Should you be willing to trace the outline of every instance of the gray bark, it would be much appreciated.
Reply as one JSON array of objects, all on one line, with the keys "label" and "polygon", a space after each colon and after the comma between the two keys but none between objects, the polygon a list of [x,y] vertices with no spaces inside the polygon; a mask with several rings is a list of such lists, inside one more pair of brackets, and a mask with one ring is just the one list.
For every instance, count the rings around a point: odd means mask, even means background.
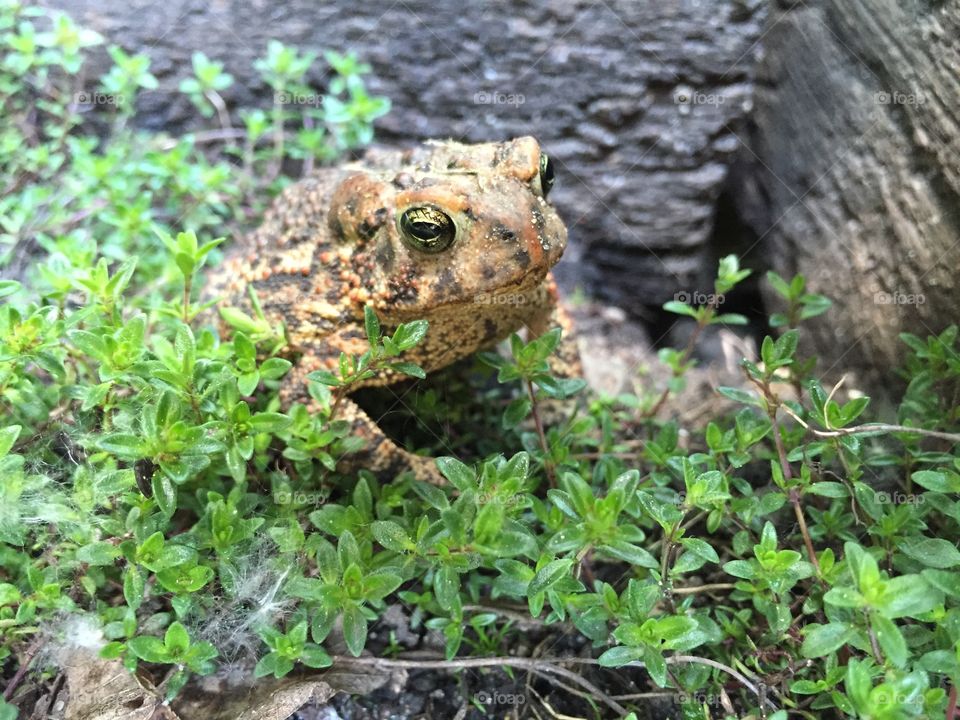
[{"label": "gray bark", "polygon": [[754,230],[764,259],[783,275],[804,272],[812,289],[832,297],[835,309],[813,323],[815,349],[825,358],[820,368],[834,379],[843,371],[853,370],[868,388],[880,390],[892,367],[902,362],[904,347],[897,337],[903,331],[925,336],[958,320],[960,251],[960,5],[956,2],[877,0],[781,0],[771,12],[763,42],[768,51],[758,70],[754,132],[750,141],[756,159],[736,175],[743,181],[737,198],[741,213]]},{"label": "gray bark", "polygon": [[[534,133],[557,163],[558,183],[552,196],[571,228],[571,248],[561,270],[567,285],[584,280],[595,291],[631,309],[659,305],[679,291],[692,289],[710,264],[707,244],[712,232],[715,206],[738,142],[730,129],[743,121],[750,107],[752,63],[765,9],[760,0],[555,0],[535,2],[439,2],[432,0],[338,2],[255,0],[45,0],[44,5],[64,9],[125,48],[149,54],[161,86],[140,99],[139,123],[155,129],[179,130],[194,124],[197,114],[175,87],[190,73],[190,55],[198,49],[223,62],[237,81],[225,95],[230,106],[270,106],[273,96],[251,67],[272,37],[306,50],[352,50],[372,65],[371,90],[391,97],[395,109],[378,123],[378,140],[405,146],[430,137],[480,141]],[[311,79],[322,90],[326,80],[320,60]]]}]

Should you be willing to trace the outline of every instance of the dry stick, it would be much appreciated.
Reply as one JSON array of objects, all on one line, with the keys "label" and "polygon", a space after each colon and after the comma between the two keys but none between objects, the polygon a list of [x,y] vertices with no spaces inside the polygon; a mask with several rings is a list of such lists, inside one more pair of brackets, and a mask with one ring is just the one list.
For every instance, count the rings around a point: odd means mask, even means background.
[{"label": "dry stick", "polygon": [[[570,657],[536,659],[504,656],[498,657],[469,657],[450,660],[411,660],[368,657],[332,656],[333,664],[371,666],[377,669],[387,670],[400,669],[430,669],[452,671],[470,668],[511,666],[523,669],[550,672],[572,679],[567,675],[572,675],[579,680],[572,680],[582,685],[580,681],[589,682],[557,665],[562,664],[599,665],[597,659]],[[700,664],[708,666],[728,674],[774,710],[779,708],[768,698],[764,698],[758,688],[746,676],[729,666],[712,659],[688,655],[676,655],[665,658],[666,664]],[[645,668],[645,663],[635,661],[622,666]]]},{"label": "dry stick", "polygon": [[[780,426],[777,417],[777,410],[782,406],[779,400],[771,390],[767,382],[760,382],[748,375],[748,379],[761,390],[768,405],[768,415],[771,421],[774,440],[784,479],[788,481],[792,479],[792,472],[780,431]],[[793,508],[810,561],[816,569],[818,577],[820,573],[819,562],[808,530],[800,500],[800,494],[794,489],[790,489],[789,499]]]},{"label": "dry stick", "polygon": [[221,126],[221,130],[226,131],[233,130],[232,125],[225,102],[220,94],[214,90],[208,90],[203,92],[206,98],[214,107],[217,113],[219,122]]},{"label": "dry stick", "polygon": [[828,438],[833,438],[873,432],[882,432],[887,433],[900,432],[916,434],[928,437],[941,439],[960,444],[960,434],[941,432],[906,426],[882,423],[874,423],[828,431],[819,430],[812,427],[798,416],[786,405],[780,407],[806,429],[819,437]]},{"label": "dry stick", "polygon": [[550,457],[548,444],[545,435],[543,424],[539,412],[535,392],[532,381],[528,379],[526,381],[527,390],[531,401],[531,410],[542,451],[544,455],[544,467],[552,488],[556,486],[556,481],[553,466]]},{"label": "dry stick", "polygon": [[44,643],[44,638],[37,638],[26,651],[23,660],[20,664],[16,672],[3,692],[3,698],[5,701],[11,699],[17,687],[27,672],[32,662]]},{"label": "dry stick", "polygon": [[863,614],[866,621],[869,640],[874,657],[879,666],[883,664],[883,658],[876,634],[870,622],[869,615],[864,608]]},{"label": "dry stick", "polygon": [[[531,669],[530,673],[544,679],[570,693],[589,701],[595,699],[599,699],[617,712],[622,715],[626,715],[626,710],[621,706],[611,697],[595,688],[586,692],[572,687],[562,682],[556,678],[551,677],[547,672]],[[537,694],[535,689],[531,686],[530,690],[539,696],[541,701],[546,704],[545,700]],[[589,682],[583,681],[589,686]],[[576,677],[581,677],[574,674],[572,674]]]},{"label": "dry stick", "polygon": [[706,592],[718,590],[727,590],[734,589],[735,585],[731,583],[716,583],[712,584],[707,584],[696,586],[676,588],[672,588],[672,593],[681,595],[688,594],[695,594],[701,592]]}]

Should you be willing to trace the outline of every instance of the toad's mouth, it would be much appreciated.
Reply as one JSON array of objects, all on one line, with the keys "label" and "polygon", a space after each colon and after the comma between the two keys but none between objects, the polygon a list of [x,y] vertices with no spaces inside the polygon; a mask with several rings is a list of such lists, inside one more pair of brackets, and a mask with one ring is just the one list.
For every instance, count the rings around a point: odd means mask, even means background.
[{"label": "toad's mouth", "polygon": [[541,285],[549,272],[548,268],[536,267],[528,270],[511,283],[496,286],[489,289],[479,289],[474,293],[451,299],[437,304],[434,308],[459,307],[464,307],[473,305],[494,303],[503,304],[509,304],[511,298],[515,299],[519,295],[525,295],[533,291]]}]

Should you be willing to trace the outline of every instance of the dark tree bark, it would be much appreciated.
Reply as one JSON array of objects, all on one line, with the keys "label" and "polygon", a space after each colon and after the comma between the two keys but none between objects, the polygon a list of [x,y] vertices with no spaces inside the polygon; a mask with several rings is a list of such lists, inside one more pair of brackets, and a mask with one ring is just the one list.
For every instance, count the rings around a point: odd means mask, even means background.
[{"label": "dark tree bark", "polygon": [[[312,0],[43,0],[46,6],[62,8],[124,48],[149,54],[160,90],[142,94],[138,122],[154,129],[181,130],[196,122],[196,112],[175,88],[190,72],[190,55],[197,49],[224,63],[237,82],[225,95],[230,106],[270,106],[273,95],[251,68],[272,37],[305,50],[352,50],[373,66],[371,90],[391,97],[395,109],[378,123],[378,139],[396,146],[445,136],[473,142],[534,133],[555,160],[559,178],[553,197],[571,228],[572,247],[560,271],[568,286],[585,280],[593,290],[629,308],[657,307],[679,290],[690,290],[710,267],[707,244],[713,230],[715,206],[738,142],[731,129],[743,121],[750,107],[752,66],[765,8],[761,0],[551,0],[505,3],[492,0],[462,3],[427,0],[327,2]],[[319,90],[326,84],[322,59],[311,79]]]},{"label": "dark tree bark", "polygon": [[960,252],[960,6],[957,2],[877,0],[780,0],[772,10],[763,42],[767,50],[759,69],[751,163],[737,175],[742,182],[737,198],[741,214],[753,228],[763,257],[781,274],[804,273],[812,289],[834,299],[835,309],[813,323],[813,348],[823,356],[822,370],[835,380],[842,371],[854,370],[868,390],[880,391],[889,386],[890,369],[902,361],[904,347],[897,337],[903,331],[925,336],[958,321]]}]

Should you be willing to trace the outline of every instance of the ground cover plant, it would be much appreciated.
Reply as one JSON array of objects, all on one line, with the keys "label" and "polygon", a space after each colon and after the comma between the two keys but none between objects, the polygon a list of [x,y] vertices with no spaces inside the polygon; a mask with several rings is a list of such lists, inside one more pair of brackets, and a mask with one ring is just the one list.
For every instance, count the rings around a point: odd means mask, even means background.
[{"label": "ground cover plant", "polygon": [[[65,651],[112,659],[151,678],[160,700],[177,698],[191,678],[234,666],[257,678],[359,662],[378,667],[497,668],[549,676],[563,685],[584,717],[626,717],[647,702],[612,690],[621,676],[672,699],[675,717],[840,717],[882,719],[954,716],[960,669],[960,553],[956,546],[960,516],[960,360],[955,326],[934,337],[902,336],[910,357],[900,372],[906,388],[894,417],[876,417],[868,399],[822,384],[815,359],[800,352],[804,320],[829,311],[829,300],[808,291],[804,277],[765,276],[781,299],[756,362],[743,361],[743,384],[716,389],[731,402],[705,427],[680,427],[670,409],[694,361],[697,338],[709,325],[746,322],[709,304],[668,303],[666,309],[697,324],[688,347],[660,352],[671,382],[638,395],[597,396],[578,381],[551,377],[548,360],[560,340],[560,330],[479,357],[452,395],[421,395],[416,409],[439,408],[452,424],[480,428],[433,448],[448,487],[336,473],[336,460],[360,444],[337,414],[338,402],[361,375],[395,368],[417,379],[424,374],[403,356],[431,331],[424,321],[384,332],[372,311],[365,318],[370,351],[343,361],[340,373],[316,375],[310,389],[322,412],[280,407],[277,389],[288,368],[282,331],[256,315],[225,311],[231,332],[219,334],[202,291],[204,267],[216,261],[225,237],[243,232],[290,177],[367,144],[387,101],[367,94],[357,58],[327,54],[331,79],[321,102],[292,106],[288,98],[315,92],[303,80],[316,58],[275,42],[257,66],[273,98],[272,110],[245,112],[236,128],[220,94],[232,81],[217,62],[197,53],[182,91],[215,126],[175,139],[132,128],[137,92],[156,86],[146,58],[110,48],[114,66],[95,88],[82,86],[83,58],[101,40],[63,15],[42,15],[8,0],[1,5],[0,202],[0,416],[0,660],[6,688],[0,718],[28,717],[37,687],[56,678]],[[430,660],[407,661],[371,632],[389,607],[400,605],[416,630],[441,638],[442,654]],[[509,656],[529,625],[579,638],[587,654]],[[719,262],[713,298],[733,292],[749,273],[732,255]],[[465,697],[476,717],[505,714],[475,693]],[[555,398],[573,395],[567,415],[542,412]],[[109,105],[91,130],[82,110]]]}]

